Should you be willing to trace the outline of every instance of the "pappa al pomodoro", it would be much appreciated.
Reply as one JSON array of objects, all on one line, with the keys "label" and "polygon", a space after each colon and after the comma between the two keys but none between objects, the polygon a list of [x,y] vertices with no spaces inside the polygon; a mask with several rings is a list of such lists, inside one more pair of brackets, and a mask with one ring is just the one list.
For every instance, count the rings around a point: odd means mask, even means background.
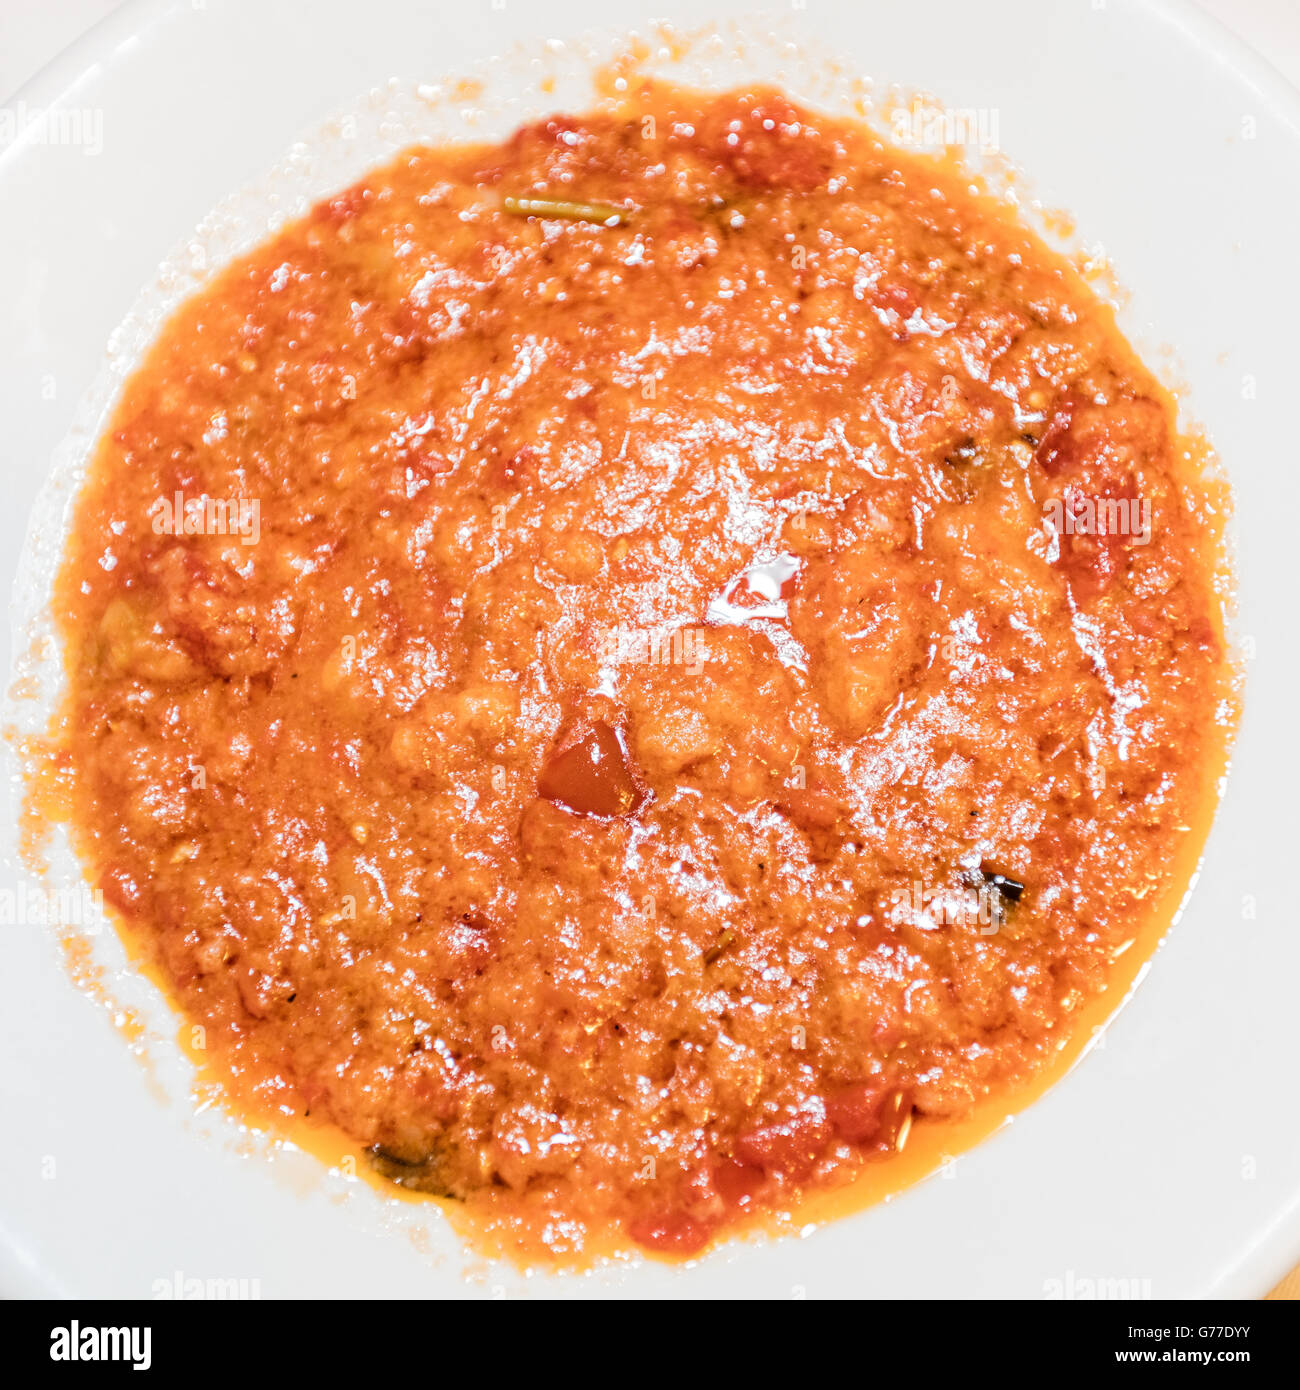
[{"label": "pappa al pomodoro", "polygon": [[79,499],[56,600],[70,680],[54,743],[74,835],[95,881],[229,1076],[281,1110],[336,1126],[392,1181],[516,1223],[556,1250],[611,1243],[688,1256],[728,1231],[897,1160],[913,1129],[949,1124],[1042,1072],[1168,895],[1213,795],[1232,704],[1217,547],[1223,509],[1164,392],[1071,266],[955,173],[764,88],[711,96],[647,82],[616,108],[534,122],[499,145],[412,149],[274,235],[180,308],[126,388]]}]

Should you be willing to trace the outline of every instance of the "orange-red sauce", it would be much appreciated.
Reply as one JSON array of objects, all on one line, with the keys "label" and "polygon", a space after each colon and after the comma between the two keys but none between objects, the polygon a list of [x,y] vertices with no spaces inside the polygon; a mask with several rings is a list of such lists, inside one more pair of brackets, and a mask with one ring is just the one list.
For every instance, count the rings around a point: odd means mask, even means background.
[{"label": "orange-red sauce", "polygon": [[[951,175],[767,90],[716,97],[645,85],[618,111],[538,122],[495,148],[414,149],[275,236],[179,311],[126,391],[81,497],[57,598],[72,679],[56,742],[72,782],[71,821],[94,876],[235,1089],[338,1127],[403,1187],[441,1193],[550,1251],[625,1243],[687,1255],[737,1224],[896,1163],[910,1132],[978,1117],[982,1103],[1042,1074],[1179,889],[1221,765],[1232,694],[1215,589],[1220,507],[1158,386],[1069,267]],[[569,204],[524,216],[529,198]]]}]

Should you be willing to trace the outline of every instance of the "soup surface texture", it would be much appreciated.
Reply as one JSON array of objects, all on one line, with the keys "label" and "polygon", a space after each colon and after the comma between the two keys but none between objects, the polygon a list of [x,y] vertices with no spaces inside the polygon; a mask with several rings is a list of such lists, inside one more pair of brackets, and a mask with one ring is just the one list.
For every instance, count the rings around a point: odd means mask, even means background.
[{"label": "soup surface texture", "polygon": [[713,97],[646,84],[617,107],[529,124],[501,145],[412,150],[275,235],[178,311],[127,388],[80,497],[57,598],[71,681],[55,742],[75,836],[97,882],[232,1086],[276,1109],[338,1126],[394,1182],[453,1198],[550,1252],[625,1245],[688,1255],[725,1230],[896,1159],[912,1128],[958,1119],[1043,1071],[1169,892],[1212,794],[1230,698],[1216,578],[1220,508],[1161,390],[1072,268],[953,174],[763,88]]}]

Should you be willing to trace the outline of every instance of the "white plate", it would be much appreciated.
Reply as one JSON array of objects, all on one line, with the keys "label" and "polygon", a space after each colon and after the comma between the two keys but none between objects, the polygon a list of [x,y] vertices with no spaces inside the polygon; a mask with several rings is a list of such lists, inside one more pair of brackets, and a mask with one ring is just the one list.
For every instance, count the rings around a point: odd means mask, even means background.
[{"label": "white plate", "polygon": [[[727,1247],[684,1270],[637,1262],[579,1277],[521,1276],[469,1260],[437,1215],[396,1204],[291,1152],[267,1156],[216,1114],[194,1119],[174,1028],[149,987],[125,972],[112,997],[137,1002],[147,1020],[152,1073],[131,1055],[105,1010],[70,983],[52,932],[33,924],[0,926],[0,1106],[0,1276],[7,1291],[148,1297],[177,1278],[254,1280],[261,1295],[485,1296],[496,1291],[556,1294],[1078,1296],[1099,1280],[1114,1294],[1257,1296],[1300,1255],[1300,1126],[1295,1105],[1300,938],[1290,900],[1297,839],[1293,578],[1300,482],[1293,417],[1300,299],[1295,268],[1300,102],[1278,77],[1190,5],[1134,0],[933,0],[927,5],[809,3],[743,22],[744,34],[796,36],[805,53],[727,43],[707,60],[718,83],[787,66],[791,85],[828,105],[836,98],[820,55],[835,54],[846,72],[934,92],[952,108],[996,111],[999,142],[1047,204],[1070,208],[1089,242],[1102,243],[1131,294],[1124,327],[1187,391],[1183,406],[1214,438],[1237,489],[1241,631],[1255,651],[1233,773],[1191,904],[1102,1046],[1010,1128],[897,1200],[799,1239]],[[543,106],[583,100],[571,49],[545,60],[570,73],[551,102],[529,96],[543,40],[647,25],[635,0],[430,7],[415,0],[323,0],[302,4],[152,0],[120,10],[23,92],[21,114],[63,113],[0,152],[0,468],[6,489],[1,550],[21,623],[40,601],[74,469],[116,384],[163,309],[203,277],[186,247],[200,221],[236,190],[252,188],[197,240],[212,263],[419,132],[498,133]],[[490,81],[479,126],[385,86],[390,78],[432,83],[481,71]],[[746,12],[729,0],[654,0],[652,15],[690,25]],[[16,789],[10,781],[0,888],[13,901],[23,875],[13,859]],[[357,119],[326,139],[320,123],[349,109]],[[111,970],[121,957],[111,934],[94,943]],[[135,318],[111,355],[105,344],[134,306]],[[482,68],[521,40],[520,55]]]}]

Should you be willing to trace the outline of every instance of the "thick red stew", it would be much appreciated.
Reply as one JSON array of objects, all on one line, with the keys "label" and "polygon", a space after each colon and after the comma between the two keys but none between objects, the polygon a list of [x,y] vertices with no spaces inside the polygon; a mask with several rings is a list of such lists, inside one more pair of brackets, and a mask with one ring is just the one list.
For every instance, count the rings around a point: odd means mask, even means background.
[{"label": "thick red stew", "polygon": [[596,114],[540,120],[495,147],[414,148],[246,254],[179,310],[127,386],[79,500],[57,598],[71,681],[56,740],[77,840],[97,882],[234,1088],[341,1130],[391,1181],[533,1233],[544,1250],[628,1246],[689,1255],[731,1228],[894,1161],[914,1131],[964,1117],[1043,1071],[1167,896],[1213,792],[1230,699],[1216,567],[1220,509],[1165,395],[1073,269],[957,176],[765,89],[713,97],[647,84]]}]

